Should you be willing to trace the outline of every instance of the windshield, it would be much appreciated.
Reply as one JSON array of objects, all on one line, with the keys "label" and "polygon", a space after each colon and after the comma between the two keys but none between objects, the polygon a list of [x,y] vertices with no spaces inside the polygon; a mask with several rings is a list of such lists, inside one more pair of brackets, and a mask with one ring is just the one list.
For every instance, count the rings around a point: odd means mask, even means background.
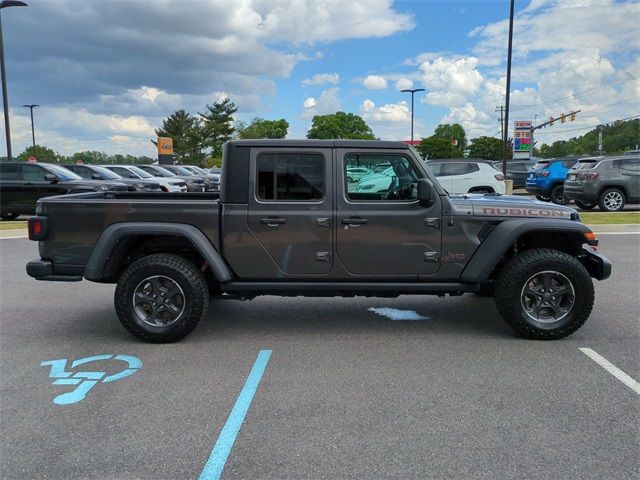
[{"label": "windshield", "polygon": [[143,170],[137,167],[133,166],[129,166],[128,169],[142,178],[153,178],[153,175],[151,175]]},{"label": "windshield", "polygon": [[89,168],[96,173],[98,173],[104,177],[106,179],[115,180],[122,179],[122,177],[114,172],[106,168],[98,166],[93,166]]},{"label": "windshield", "polygon": [[57,165],[51,164],[45,164],[41,163],[39,164],[49,171],[54,174],[61,180],[65,181],[74,180],[82,180],[82,177],[71,171],[63,167]]},{"label": "windshield", "polygon": [[584,160],[579,162],[573,166],[573,169],[590,169],[594,168],[597,162],[594,160],[590,160],[586,161]]},{"label": "windshield", "polygon": [[182,167],[178,166],[171,166],[170,168],[168,167],[162,167],[168,169],[174,173],[180,175],[184,175],[188,176],[193,175],[193,173],[186,169]]},{"label": "windshield", "polygon": [[175,174],[168,170],[162,167],[157,166],[153,166],[153,171],[156,176],[163,177],[173,177],[176,175]]}]

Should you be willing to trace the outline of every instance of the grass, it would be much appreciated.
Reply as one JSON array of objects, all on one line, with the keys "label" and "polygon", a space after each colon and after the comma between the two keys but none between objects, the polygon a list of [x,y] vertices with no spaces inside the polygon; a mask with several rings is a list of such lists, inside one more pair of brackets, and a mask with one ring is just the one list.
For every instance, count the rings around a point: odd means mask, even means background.
[{"label": "grass", "polygon": [[622,212],[618,213],[610,212],[580,212],[580,219],[582,223],[589,224],[640,224],[640,212]]},{"label": "grass", "polygon": [[25,221],[3,221],[1,222],[0,223],[0,230],[1,230],[27,229],[27,222]]}]

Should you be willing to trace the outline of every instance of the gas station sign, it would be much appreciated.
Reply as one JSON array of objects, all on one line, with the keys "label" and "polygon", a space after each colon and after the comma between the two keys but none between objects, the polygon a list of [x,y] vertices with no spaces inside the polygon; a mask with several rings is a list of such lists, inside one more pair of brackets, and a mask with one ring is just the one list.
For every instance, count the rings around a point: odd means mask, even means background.
[{"label": "gas station sign", "polygon": [[514,121],[514,128],[513,151],[515,157],[517,153],[526,153],[528,157],[531,148],[532,141],[531,134],[532,121]]}]

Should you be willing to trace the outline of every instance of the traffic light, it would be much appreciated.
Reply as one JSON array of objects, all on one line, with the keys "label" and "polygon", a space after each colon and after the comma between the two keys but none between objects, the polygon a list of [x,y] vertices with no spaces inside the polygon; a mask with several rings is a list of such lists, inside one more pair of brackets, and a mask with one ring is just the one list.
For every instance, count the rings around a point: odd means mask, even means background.
[{"label": "traffic light", "polygon": [[566,122],[566,118],[564,113],[562,113],[561,118],[561,124],[564,124]]},{"label": "traffic light", "polygon": [[554,122],[554,118],[553,117],[549,117],[549,126],[553,126]]},{"label": "traffic light", "polygon": [[572,112],[570,117],[570,121],[572,122],[575,121],[576,113],[574,112]]}]

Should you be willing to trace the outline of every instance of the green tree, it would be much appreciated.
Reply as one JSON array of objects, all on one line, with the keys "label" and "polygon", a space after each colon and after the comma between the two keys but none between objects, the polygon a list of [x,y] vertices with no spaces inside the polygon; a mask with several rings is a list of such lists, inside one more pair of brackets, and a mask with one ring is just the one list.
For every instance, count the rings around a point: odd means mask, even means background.
[{"label": "green tree", "polygon": [[[503,141],[494,137],[482,136],[477,138],[472,139],[469,148],[468,156],[472,158],[478,158],[490,160],[498,160],[502,158],[503,146]],[[508,158],[512,157],[510,149],[508,152]]]},{"label": "green tree", "polygon": [[285,119],[273,120],[267,120],[259,118],[254,118],[249,125],[243,122],[237,122],[236,125],[237,136],[241,139],[281,139],[285,138],[290,124]]},{"label": "green tree", "polygon": [[434,134],[435,136],[445,138],[451,140],[452,138],[457,140],[458,144],[457,146],[462,153],[467,148],[467,138],[465,129],[458,123],[453,124],[439,124],[436,128]]},{"label": "green tree", "polygon": [[34,156],[38,162],[54,163],[58,161],[59,157],[53,150],[47,147],[38,145],[27,147],[19,156],[18,154],[18,159],[22,161],[27,161],[29,157]]},{"label": "green tree", "polygon": [[[181,109],[173,113],[164,120],[161,128],[155,130],[156,135],[160,137],[169,137],[173,139],[173,144],[176,160],[182,163],[200,165],[206,156],[203,151],[205,146],[201,119]],[[156,144],[156,140],[152,140],[152,143]]]},{"label": "green tree", "polygon": [[431,137],[423,138],[420,144],[416,148],[425,159],[444,158],[458,158],[463,156],[463,150],[456,146],[452,145],[451,138],[446,138],[434,134]]},{"label": "green tree", "polygon": [[210,149],[210,153],[214,157],[221,155],[223,143],[231,139],[231,136],[234,131],[233,120],[233,114],[239,109],[229,98],[225,98],[223,101],[212,104],[207,104],[204,113],[199,113],[202,120],[202,134],[204,142],[204,146]]},{"label": "green tree", "polygon": [[68,161],[73,162],[81,161],[85,163],[96,164],[101,164],[109,162],[109,155],[103,152],[95,151],[83,151],[81,152],[77,152],[68,158]]},{"label": "green tree", "polygon": [[307,135],[308,139],[362,139],[373,140],[375,137],[371,129],[361,117],[352,113],[339,112],[332,114],[313,117],[312,126]]}]

